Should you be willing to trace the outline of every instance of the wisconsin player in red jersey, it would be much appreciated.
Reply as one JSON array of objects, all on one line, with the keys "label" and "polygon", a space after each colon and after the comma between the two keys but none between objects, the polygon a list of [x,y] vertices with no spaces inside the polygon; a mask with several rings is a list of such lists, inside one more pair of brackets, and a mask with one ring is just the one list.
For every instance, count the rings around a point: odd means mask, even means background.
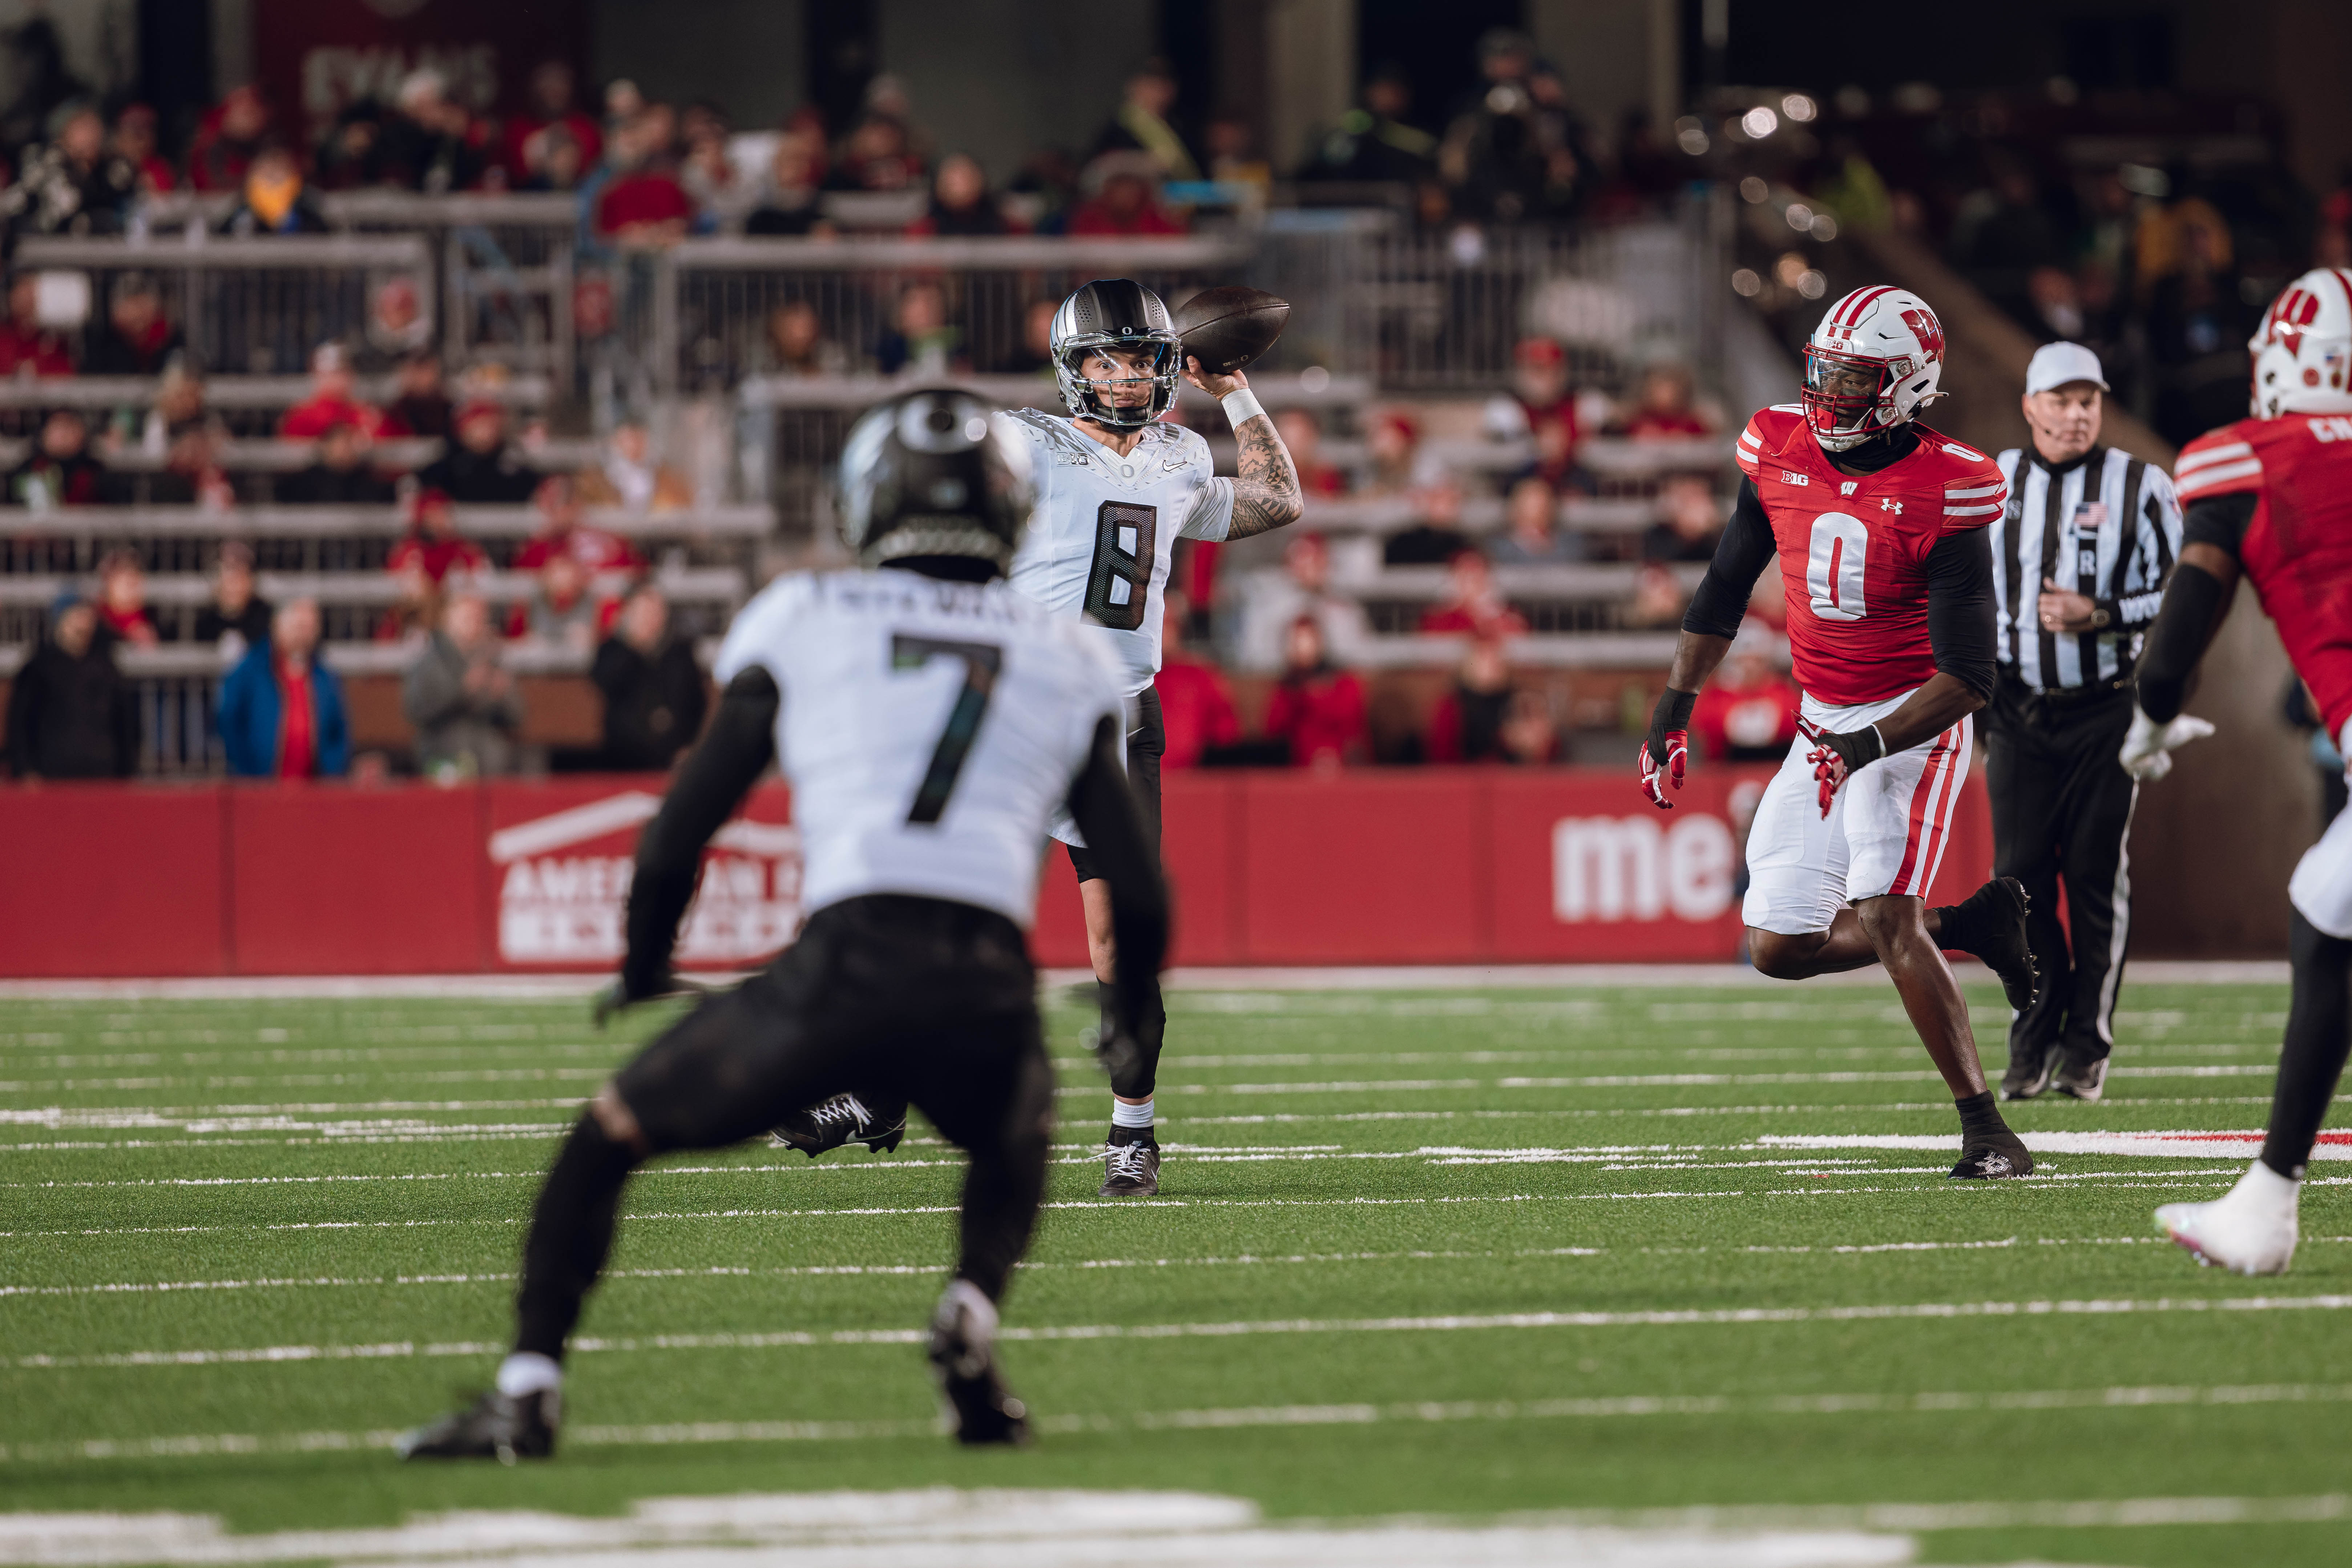
[{"label": "wisconsin player in red jersey", "polygon": [[[2352,271],[2319,268],[2298,279],[2273,304],[2252,340],[2252,416],[2207,434],[2183,448],[2175,473],[2185,512],[2183,547],[2137,671],[2138,709],[2121,753],[2126,768],[2150,777],[2169,767],[2169,751],[2213,728],[2181,712],[2188,679],[2228,613],[2241,575],[2251,582],[2337,745],[2352,744]],[[2220,1201],[2160,1207],[2158,1223],[2203,1261],[2251,1275],[2284,1273],[2296,1247],[2299,1184],[2352,1044],[2352,813],[2345,813],[2302,858],[2290,879],[2292,997],[2264,1148],[2244,1177]]]},{"label": "wisconsin player in red jersey", "polygon": [[1803,403],[1759,411],[1739,437],[1736,455],[1746,476],[1727,532],[1685,616],[1669,679],[1639,760],[1645,794],[1662,808],[1683,778],[1688,719],[1699,689],[1728,650],[1757,579],[1777,556],[1783,577],[1794,673],[1804,692],[1799,738],[1759,803],[1747,848],[1750,883],[1742,912],[1757,969],[1787,980],[1884,963],[1956,1103],[1963,1131],[1955,1179],[2018,1176],[2032,1170],[2032,1156],[2002,1120],[1980,1068],[1965,999],[1941,950],[1972,952],[2000,973],[2012,1007],[2031,1005],[2035,987],[2022,886],[2011,878],[1990,882],[1960,904],[1929,910],[1924,900],[1943,855],[1973,741],[1970,719],[1994,686],[1996,635],[1987,527],[2006,503],[2007,484],[1990,458],[1915,422],[1937,390],[1943,351],[1941,326],[1925,302],[1898,289],[1857,289],[1832,307],[1808,343]]}]

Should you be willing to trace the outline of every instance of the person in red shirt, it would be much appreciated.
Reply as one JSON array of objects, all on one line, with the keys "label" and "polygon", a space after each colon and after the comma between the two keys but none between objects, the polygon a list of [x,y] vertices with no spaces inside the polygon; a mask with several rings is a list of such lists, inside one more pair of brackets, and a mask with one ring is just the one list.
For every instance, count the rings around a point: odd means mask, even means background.
[{"label": "person in red shirt", "polygon": [[[2201,435],[2181,449],[2174,473],[2184,512],[2182,545],[2137,668],[2137,702],[2118,758],[2137,781],[2164,777],[2175,748],[2214,731],[2211,723],[2182,712],[2196,668],[2230,612],[2242,581],[2251,586],[2338,752],[2352,741],[2352,270],[2323,267],[2296,278],[2272,304],[2250,342],[2252,416]],[[2168,1205],[2156,1212],[2158,1224],[2202,1261],[2251,1276],[2284,1273],[2298,1245],[2300,1189],[2352,1047],[2352,812],[2340,812],[2298,862],[2288,883],[2291,993],[2266,1136],[2260,1155],[2225,1195],[2211,1203]],[[2258,727],[2224,731],[2214,763],[2218,810],[2262,810],[2248,777],[2267,770]]]},{"label": "person in red shirt", "polygon": [[101,623],[115,637],[133,647],[152,647],[161,640],[159,631],[146,603],[143,570],[136,554],[124,549],[109,552],[100,566],[100,589],[97,604]]},{"label": "person in red shirt", "polygon": [[1192,654],[1185,645],[1183,628],[1190,609],[1184,594],[1171,586],[1163,597],[1162,665],[1153,682],[1160,701],[1165,732],[1164,769],[1198,767],[1208,748],[1231,746],[1240,740],[1240,725],[1226,680],[1215,665]]},{"label": "person in red shirt", "polygon": [[37,280],[32,272],[19,272],[9,281],[6,321],[0,323],[0,376],[64,376],[75,374],[75,366],[68,344],[63,333],[41,325],[37,316]]},{"label": "person in red shirt", "polygon": [[575,101],[576,80],[570,65],[551,59],[536,67],[530,75],[528,90],[529,107],[523,113],[510,117],[505,125],[504,152],[510,178],[519,189],[546,168],[551,149],[544,133],[552,128],[562,131],[576,151],[579,168],[592,168],[603,153],[604,137],[596,121],[579,108]]},{"label": "person in red shirt", "polygon": [[199,192],[234,192],[243,189],[249,168],[268,134],[272,111],[257,88],[248,85],[236,88],[203,117],[190,148],[187,169],[192,185]]},{"label": "person in red shirt", "polygon": [[486,569],[488,562],[479,546],[457,532],[454,503],[446,490],[422,489],[412,504],[412,527],[392,549],[386,568],[396,574],[419,571],[436,588],[454,572],[469,574]]},{"label": "person in red shirt", "polygon": [[1066,233],[1074,237],[1146,237],[1176,236],[1188,232],[1189,225],[1160,205],[1152,175],[1157,173],[1146,154],[1113,153],[1097,159],[1093,172],[1099,180],[1098,193],[1078,205],[1070,218]]},{"label": "person in red shirt", "polygon": [[1491,564],[1483,553],[1475,548],[1458,552],[1450,562],[1447,597],[1422,615],[1418,630],[1430,635],[1467,634],[1483,638],[1498,639],[1525,636],[1528,628],[1525,618],[1510,607],[1494,581]]},{"label": "person in red shirt", "polygon": [[137,171],[142,193],[166,193],[178,187],[178,174],[169,161],[159,153],[157,133],[158,118],[155,110],[144,103],[133,103],[121,110],[113,129],[112,152],[131,163]]},{"label": "person in red shirt", "polygon": [[383,412],[354,397],[354,382],[348,356],[341,344],[331,342],[315,349],[311,361],[312,395],[282,416],[278,434],[290,440],[316,441],[337,425],[347,425],[358,430],[371,443],[394,434]]},{"label": "person in red shirt", "polygon": [[1776,563],[1785,586],[1794,673],[1803,693],[1801,734],[1761,796],[1745,852],[1750,878],[1742,913],[1756,969],[1789,980],[1883,963],[1955,1104],[1963,1140],[1953,1179],[1997,1179],[2029,1174],[2034,1159],[2003,1120],[1983,1077],[1966,1001],[1943,950],[1974,952],[2000,976],[2012,1009],[2031,1007],[2039,990],[2021,883],[1995,878],[1958,905],[1927,908],[1971,755],[1972,716],[1994,688],[1996,637],[1990,524],[2004,511],[2010,486],[1993,459],[1917,422],[1939,389],[1945,335],[1932,310],[1914,294],[1884,285],[1854,291],[1832,305],[1807,343],[1802,400],[1754,414],[1734,447],[1744,481],[1723,540],[1683,620],[1670,674],[1637,760],[1643,795],[1664,809],[1686,764],[1688,731],[1698,694],[1731,647],[1757,579]]},{"label": "person in red shirt", "polygon": [[1328,772],[1368,760],[1370,746],[1366,692],[1360,678],[1352,672],[1334,669],[1328,660],[1319,624],[1312,616],[1300,616],[1287,631],[1285,670],[1270,701],[1265,721],[1266,738],[1288,744],[1292,764]]},{"label": "person in red shirt", "polygon": [[1625,425],[1624,435],[1637,440],[1693,439],[1713,435],[1712,427],[1693,405],[1694,384],[1689,368],[1677,363],[1654,365],[1643,374],[1634,409]]},{"label": "person in red shirt", "polygon": [[1769,626],[1752,615],[1742,626],[1724,662],[1698,699],[1691,717],[1691,731],[1708,760],[1722,762],[1780,762],[1797,736],[1802,694],[1774,663],[1776,639]]},{"label": "person in red shirt", "polygon": [[1344,496],[1349,489],[1347,472],[1320,459],[1321,422],[1310,409],[1297,407],[1286,410],[1274,421],[1293,458],[1304,496],[1331,498]]},{"label": "person in red shirt", "polygon": [[575,483],[569,474],[549,476],[534,491],[533,500],[541,516],[540,525],[516,553],[513,564],[517,571],[538,571],[552,555],[568,554],[592,573],[640,570],[646,563],[630,543],[620,536],[583,521]]},{"label": "person in red shirt", "polygon": [[613,153],[620,172],[601,190],[595,207],[595,230],[600,237],[626,249],[658,249],[684,239],[696,211],[691,198],[675,175],[655,162],[650,147],[665,133],[647,115],[616,132]]}]

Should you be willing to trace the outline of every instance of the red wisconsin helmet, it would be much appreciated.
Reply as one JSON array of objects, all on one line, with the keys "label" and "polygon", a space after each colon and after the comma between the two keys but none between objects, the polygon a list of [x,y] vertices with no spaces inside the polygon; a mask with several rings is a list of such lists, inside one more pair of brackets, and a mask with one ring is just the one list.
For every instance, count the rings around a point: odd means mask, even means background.
[{"label": "red wisconsin helmet", "polygon": [[1911,420],[1925,405],[1944,395],[1938,389],[1945,338],[1935,312],[1915,294],[1888,285],[1858,289],[1835,302],[1806,343],[1803,402],[1807,422],[1823,450],[1842,452],[1884,430]]}]

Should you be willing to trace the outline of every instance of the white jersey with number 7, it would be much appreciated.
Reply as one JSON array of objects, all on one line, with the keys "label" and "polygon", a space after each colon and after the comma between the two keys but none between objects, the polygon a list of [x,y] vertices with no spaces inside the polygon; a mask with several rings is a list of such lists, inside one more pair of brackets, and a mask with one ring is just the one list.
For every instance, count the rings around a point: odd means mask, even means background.
[{"label": "white jersey with number 7", "polygon": [[1078,430],[1071,419],[1032,409],[1013,411],[1008,426],[1032,441],[1035,503],[1010,574],[1013,587],[1039,604],[1066,616],[1084,616],[1116,660],[1130,699],[1149,688],[1160,665],[1162,605],[1176,539],[1223,541],[1230,530],[1234,506],[1233,481],[1216,477],[1207,441],[1189,428],[1164,422],[1146,426],[1135,448],[1123,457]]},{"label": "white jersey with number 7", "polygon": [[761,591],[734,619],[713,667],[721,686],[753,666],[766,669],[781,691],[776,737],[779,763],[793,789],[793,816],[801,837],[804,913],[858,895],[900,893],[955,900],[999,911],[1026,929],[1033,921],[1042,849],[1104,718],[1124,724],[1119,678],[1086,628],[998,583],[965,585],[887,569],[782,576]]}]

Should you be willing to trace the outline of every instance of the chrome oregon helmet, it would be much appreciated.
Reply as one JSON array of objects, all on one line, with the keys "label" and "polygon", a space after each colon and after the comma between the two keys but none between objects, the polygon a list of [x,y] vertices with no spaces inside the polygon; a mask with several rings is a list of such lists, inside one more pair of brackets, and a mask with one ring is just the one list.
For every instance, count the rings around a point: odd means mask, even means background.
[{"label": "chrome oregon helmet", "polygon": [[841,458],[839,522],[844,540],[862,567],[913,556],[959,556],[983,560],[1006,570],[1016,551],[1033,503],[1028,444],[1004,427],[1002,414],[973,395],[955,389],[920,389],[876,405],[851,428]]},{"label": "chrome oregon helmet", "polygon": [[[1157,295],[1131,279],[1096,279],[1079,288],[1064,301],[1053,319],[1049,342],[1056,379],[1068,413],[1112,429],[1137,429],[1160,417],[1175,405],[1183,358],[1181,345],[1166,306]],[[1145,404],[1121,408],[1101,395],[1078,369],[1089,353],[1104,349],[1144,351],[1148,357],[1148,374],[1129,379],[1149,382],[1150,395]]]}]

